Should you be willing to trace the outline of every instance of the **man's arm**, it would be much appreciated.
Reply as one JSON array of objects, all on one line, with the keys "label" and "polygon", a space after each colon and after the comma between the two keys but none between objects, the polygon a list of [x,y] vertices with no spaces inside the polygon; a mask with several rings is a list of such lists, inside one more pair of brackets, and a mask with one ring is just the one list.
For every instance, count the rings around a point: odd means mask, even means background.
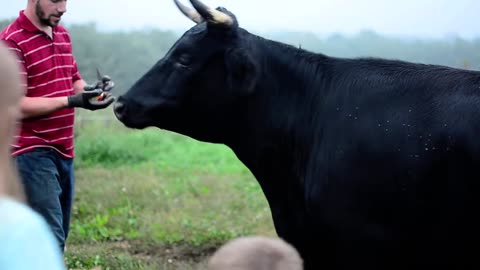
[{"label": "man's arm", "polygon": [[75,94],[77,94],[83,92],[85,87],[88,84],[82,79],[78,79],[80,80],[76,80],[73,84],[73,86]]},{"label": "man's arm", "polygon": [[[34,98],[28,97],[23,97],[20,104],[21,111],[23,119],[35,117],[40,117],[51,113],[64,108],[68,107],[68,97],[62,97],[46,98],[38,97]],[[74,93],[77,94],[83,92],[84,88],[87,84],[78,74],[73,84]]]},{"label": "man's arm", "polygon": [[23,119],[36,117],[40,117],[51,113],[58,110],[68,107],[68,99],[65,95],[64,97],[55,97],[51,98],[39,97],[23,97],[20,102],[20,107],[22,118]]},{"label": "man's arm", "polygon": [[111,95],[107,95],[104,99],[98,101],[93,99],[101,94],[103,90],[99,89],[88,91],[84,91],[84,89],[87,84],[82,78],[74,82],[73,86],[75,94],[70,96],[62,97],[45,98],[43,97],[23,97],[20,103],[20,107],[23,119],[35,117],[40,117],[61,109],[68,107],[79,107],[90,110],[104,109],[114,102],[115,98]]},{"label": "man's arm", "polygon": [[[113,96],[100,102],[93,103],[88,99],[97,96],[101,93],[96,91],[85,92],[84,89],[87,84],[80,76],[75,62],[75,70],[73,88],[74,92],[74,96],[55,97],[51,98],[41,97],[29,97],[25,96],[21,99],[20,104],[21,118],[24,119],[44,116],[64,108],[71,107],[80,107],[91,110],[102,109],[109,106],[114,100]],[[23,86],[26,87],[27,76],[24,59],[19,48],[13,42],[8,42],[7,44],[12,50],[16,51],[19,58],[19,62],[23,63],[22,68],[22,73],[25,82]]]}]

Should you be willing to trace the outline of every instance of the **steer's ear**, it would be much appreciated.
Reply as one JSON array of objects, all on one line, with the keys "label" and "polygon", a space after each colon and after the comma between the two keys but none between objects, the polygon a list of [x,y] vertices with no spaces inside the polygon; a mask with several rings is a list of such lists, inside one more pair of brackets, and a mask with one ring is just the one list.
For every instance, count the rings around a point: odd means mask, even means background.
[{"label": "steer's ear", "polygon": [[241,49],[232,49],[226,51],[225,59],[226,63],[227,75],[227,80],[228,88],[233,91],[242,95],[247,95],[253,92],[257,81],[258,75],[258,65],[251,56],[245,50]]}]

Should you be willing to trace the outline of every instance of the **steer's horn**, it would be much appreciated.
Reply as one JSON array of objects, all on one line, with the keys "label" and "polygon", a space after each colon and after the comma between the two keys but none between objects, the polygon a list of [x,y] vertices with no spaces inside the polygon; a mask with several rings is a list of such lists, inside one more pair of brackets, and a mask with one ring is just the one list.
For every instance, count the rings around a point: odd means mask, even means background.
[{"label": "steer's horn", "polygon": [[178,8],[182,13],[193,21],[198,24],[204,21],[204,20],[200,14],[194,9],[188,7],[184,5],[178,0],[174,0],[174,2]]},{"label": "steer's horn", "polygon": [[234,22],[233,18],[230,16],[222,12],[215,9],[212,9],[201,2],[197,0],[190,0],[190,1],[193,6],[198,12],[204,18],[208,21],[208,23],[219,25],[232,26]]}]

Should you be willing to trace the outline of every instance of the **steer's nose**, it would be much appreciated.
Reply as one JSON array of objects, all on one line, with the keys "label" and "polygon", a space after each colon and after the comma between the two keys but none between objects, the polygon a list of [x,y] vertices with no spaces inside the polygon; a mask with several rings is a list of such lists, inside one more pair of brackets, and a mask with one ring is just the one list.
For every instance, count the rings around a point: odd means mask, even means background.
[{"label": "steer's nose", "polygon": [[121,101],[116,101],[114,104],[114,108],[113,108],[115,116],[116,116],[118,120],[122,121],[122,120],[124,117],[126,112],[126,108],[125,104]]}]

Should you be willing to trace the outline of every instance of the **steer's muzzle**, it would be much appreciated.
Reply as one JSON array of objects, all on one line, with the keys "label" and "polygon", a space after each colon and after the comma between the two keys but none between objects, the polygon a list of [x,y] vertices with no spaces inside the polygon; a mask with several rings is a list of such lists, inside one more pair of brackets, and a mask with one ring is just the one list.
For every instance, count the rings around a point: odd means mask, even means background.
[{"label": "steer's muzzle", "polygon": [[113,109],[115,115],[117,119],[127,127],[129,128],[142,129],[152,125],[153,120],[146,112],[144,108],[129,100],[126,100],[124,97],[120,96],[114,104]]}]

